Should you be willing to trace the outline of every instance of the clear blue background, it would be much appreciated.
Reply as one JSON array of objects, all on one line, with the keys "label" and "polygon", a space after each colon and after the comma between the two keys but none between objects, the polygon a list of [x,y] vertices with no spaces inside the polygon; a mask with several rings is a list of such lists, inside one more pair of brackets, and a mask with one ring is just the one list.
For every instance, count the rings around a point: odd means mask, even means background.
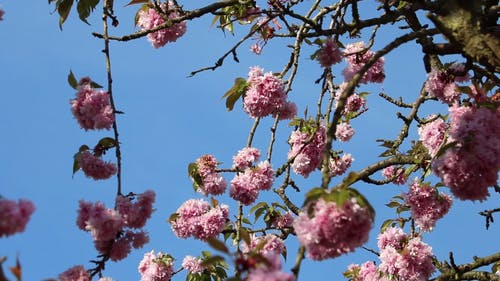
[{"label": "clear blue background", "polygon": [[[78,200],[103,201],[109,206],[113,205],[116,180],[96,181],[87,178],[80,172],[72,176],[72,156],[82,144],[94,145],[100,138],[113,135],[110,131],[86,132],[80,129],[70,112],[69,101],[76,93],[65,81],[70,68],[78,77],[88,76],[104,86],[106,79],[102,41],[93,37],[90,32],[101,32],[100,7],[90,19],[90,26],[80,22],[74,9],[61,32],[58,27],[58,16],[45,1],[16,1],[0,0],[0,6],[6,13],[0,25],[0,78],[2,105],[0,112],[0,195],[10,199],[26,198],[33,201],[37,208],[24,233],[0,239],[0,256],[8,256],[7,266],[13,266],[18,254],[22,263],[24,280],[40,280],[54,277],[78,263],[90,268],[88,261],[97,258],[90,234],[79,230],[75,223]],[[188,32],[177,42],[155,50],[145,38],[129,42],[112,42],[111,51],[114,85],[117,108],[126,114],[118,116],[123,158],[123,187],[125,193],[154,189],[157,195],[156,211],[146,226],[150,233],[151,242],[119,263],[109,262],[104,273],[117,281],[139,280],[137,267],[144,253],[151,250],[167,252],[176,257],[175,268],[179,268],[184,255],[197,255],[207,247],[199,241],[176,239],[166,220],[185,200],[202,196],[193,192],[187,173],[187,164],[203,154],[212,153],[227,167],[231,165],[231,157],[246,144],[247,136],[253,122],[242,110],[240,101],[233,112],[227,112],[221,97],[231,86],[236,77],[246,77],[249,67],[259,65],[267,71],[279,72],[289,57],[289,40],[277,39],[270,41],[260,57],[249,52],[250,42],[244,43],[238,51],[240,63],[236,63],[229,57],[221,68],[188,78],[190,72],[202,67],[210,66],[245,34],[241,32],[233,36],[210,26],[211,18],[207,17],[188,23]],[[394,97],[403,96],[409,103],[417,96],[425,76],[419,47],[412,43],[386,56],[386,79],[383,84],[366,86],[359,90],[373,92],[368,98],[368,113],[353,122],[357,133],[349,144],[335,144],[335,149],[343,149],[354,156],[353,170],[358,170],[375,161],[382,150],[374,140],[380,138],[395,138],[402,123],[395,118],[395,111],[406,112],[381,100],[376,93],[384,92]],[[478,211],[498,206],[498,195],[494,194],[488,202],[478,203],[456,201],[448,215],[438,223],[435,231],[424,235],[424,241],[432,245],[436,255],[443,260],[453,250],[457,263],[470,261],[473,255],[483,256],[500,250],[498,237],[500,226],[494,223],[488,232]],[[314,112],[319,88],[313,82],[322,74],[319,64],[308,59],[315,49],[305,47],[300,58],[301,67],[289,98],[298,104],[300,115],[308,106],[310,114]],[[300,279],[305,280],[343,280],[342,273],[350,263],[361,263],[378,258],[359,248],[355,253],[336,259],[321,262],[303,261]],[[406,191],[407,187],[357,185],[355,185],[368,198],[377,210],[377,220],[366,247],[376,249],[376,236],[382,221],[396,214],[384,205],[391,197]],[[119,28],[111,28],[111,34],[120,36],[134,32],[133,17],[138,6],[124,7],[125,1],[116,1],[116,14],[120,22]],[[291,129],[281,122],[275,151],[274,168],[283,162],[288,150],[286,141]],[[321,183],[317,172],[305,181],[294,175],[302,189],[301,193],[290,192],[293,199],[300,206],[306,190]],[[265,120],[258,130],[254,144],[264,152],[268,148],[270,120]],[[374,50],[403,32],[393,27],[381,28]],[[289,259],[284,269],[288,272],[293,263],[297,247],[294,236],[287,241]],[[375,1],[368,0],[362,3],[362,15],[376,15]],[[424,108],[425,114],[446,108],[435,104]],[[231,215],[237,214],[234,205],[226,195],[218,200],[232,206]],[[277,196],[270,192],[261,195],[261,199],[280,200]],[[337,82],[341,82],[341,66],[336,68]],[[204,3],[184,3],[187,9]],[[182,280],[185,273],[181,273],[173,280]],[[345,43],[361,39],[345,39]],[[232,176],[226,175],[228,183]]]}]

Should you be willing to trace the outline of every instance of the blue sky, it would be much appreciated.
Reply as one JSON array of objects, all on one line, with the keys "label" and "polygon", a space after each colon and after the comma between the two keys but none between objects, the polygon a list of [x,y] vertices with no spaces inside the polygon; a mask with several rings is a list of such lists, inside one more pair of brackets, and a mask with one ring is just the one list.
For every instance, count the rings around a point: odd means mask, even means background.
[{"label": "blue sky", "polygon": [[[87,132],[80,129],[70,112],[69,101],[76,94],[65,81],[70,68],[78,77],[89,76],[100,84],[106,84],[102,41],[92,37],[91,32],[101,32],[102,26],[97,13],[89,19],[90,26],[79,21],[73,10],[62,32],[58,27],[58,18],[46,1],[25,2],[0,0],[0,6],[6,13],[0,25],[0,58],[3,107],[0,113],[2,136],[0,143],[0,195],[11,199],[26,198],[32,200],[37,208],[24,233],[0,239],[0,256],[8,256],[7,265],[12,266],[19,253],[25,280],[41,280],[54,277],[71,266],[79,264],[89,267],[88,261],[96,257],[90,235],[78,229],[75,223],[78,200],[102,201],[111,206],[114,199],[116,180],[93,181],[78,173],[72,178],[72,156],[82,144],[94,145],[101,137],[112,136],[109,131]],[[154,50],[145,38],[125,43],[112,42],[111,53],[117,108],[126,113],[117,119],[122,143],[124,192],[140,192],[153,188],[157,194],[156,211],[147,225],[151,238],[151,243],[133,253],[124,261],[108,264],[105,275],[121,281],[138,280],[137,266],[144,252],[152,250],[168,252],[178,259],[175,264],[178,269],[185,254],[196,255],[207,248],[199,241],[176,239],[165,220],[186,200],[202,196],[193,192],[187,173],[187,164],[203,154],[210,153],[229,166],[232,155],[244,146],[253,121],[242,111],[240,101],[233,112],[227,112],[221,96],[231,87],[235,77],[246,77],[249,67],[259,65],[267,71],[280,72],[289,55],[284,40],[271,41],[259,57],[247,51],[253,42],[245,43],[239,51],[240,64],[228,59],[218,71],[201,73],[191,78],[187,77],[190,72],[201,67],[212,65],[241,35],[232,36],[210,27],[211,17],[188,23],[188,32],[175,43]],[[393,96],[414,97],[418,92],[425,77],[418,46],[411,44],[386,57],[386,81],[380,85],[371,85],[361,89],[373,92],[368,98],[369,111],[353,123],[357,132],[352,141],[337,147],[354,155],[353,169],[359,169],[375,161],[381,151],[374,139],[395,137],[400,124],[395,118],[396,109],[376,96],[381,91]],[[497,206],[498,199],[496,195],[483,204],[456,201],[447,217],[438,222],[435,232],[424,235],[424,241],[430,244],[439,258],[446,258],[449,251],[454,251],[457,263],[469,261],[473,255],[485,255],[498,251],[499,226],[494,223],[488,232],[478,211]],[[321,74],[320,65],[308,58],[315,50],[306,48],[300,59],[302,65],[289,98],[298,104],[300,113],[316,104],[318,89],[314,82]],[[354,253],[337,259],[320,262],[304,261],[301,273],[301,280],[343,280],[341,274],[348,264],[378,259],[372,254],[359,249]],[[405,191],[407,187],[362,185],[356,186],[370,201],[377,210],[377,220],[367,247],[376,249],[376,236],[382,220],[396,215],[383,205],[393,196]],[[111,33],[121,35],[134,32],[133,15],[137,7],[123,7],[124,3],[117,3],[116,12],[121,25]],[[283,122],[279,128],[275,161],[283,160],[288,149],[286,142],[290,130]],[[257,132],[255,145],[264,151],[268,145],[270,120],[265,120]],[[384,29],[375,50],[402,31],[394,29]],[[292,237],[287,243],[289,259],[285,269],[290,269],[298,246]],[[304,190],[321,184],[317,173],[306,180],[298,180]],[[304,192],[291,196],[300,205],[304,196]],[[429,113],[444,108],[436,105],[425,108]],[[277,197],[270,192],[261,197],[276,201]],[[364,11],[368,13],[375,6],[367,4]],[[229,203],[227,196],[222,196],[219,201]],[[201,3],[185,3],[188,8]],[[182,274],[174,280],[182,280]]]}]

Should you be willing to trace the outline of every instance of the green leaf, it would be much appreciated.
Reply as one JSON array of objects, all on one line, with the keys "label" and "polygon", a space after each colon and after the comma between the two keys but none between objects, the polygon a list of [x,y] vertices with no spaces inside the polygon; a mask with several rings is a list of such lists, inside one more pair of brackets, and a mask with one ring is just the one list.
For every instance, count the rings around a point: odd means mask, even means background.
[{"label": "green leaf", "polygon": [[382,223],[380,232],[382,233],[386,231],[385,230],[390,226],[393,225],[394,221],[393,219],[389,219],[387,220],[386,220]]},{"label": "green leaf", "polygon": [[217,256],[212,256],[208,257],[201,262],[201,265],[205,267],[207,267],[218,264],[222,262],[224,262],[224,257],[216,255]]},{"label": "green leaf", "polygon": [[171,223],[177,220],[178,217],[179,219],[180,215],[178,213],[175,213],[171,214],[167,221],[170,223]]},{"label": "green leaf", "polygon": [[127,4],[124,6],[128,6],[132,5],[137,4],[149,3],[149,0],[133,0],[131,1]]},{"label": "green leaf", "polygon": [[326,194],[327,194],[325,189],[319,187],[311,189],[307,192],[305,201],[304,202],[303,206],[305,206],[309,205],[309,203],[317,201],[320,198]]},{"label": "green leaf", "polygon": [[246,218],[242,218],[242,222],[249,225],[252,225],[252,223],[250,222],[251,221]]},{"label": "green leaf", "polygon": [[74,154],[73,171],[73,175],[80,169],[79,158],[79,157],[82,152],[91,149],[86,145],[81,145],[78,152]]},{"label": "green leaf", "polygon": [[68,75],[67,80],[69,84],[73,89],[77,89],[78,85],[78,83],[74,75],[70,69],[70,71]]},{"label": "green leaf", "polygon": [[385,205],[390,208],[394,208],[399,207],[401,206],[401,202],[393,201],[390,202],[386,204]]},{"label": "green leaf", "polygon": [[258,209],[263,208],[268,208],[268,204],[265,202],[261,202],[257,204],[250,209],[250,213],[254,212]]},{"label": "green leaf", "polygon": [[105,137],[100,140],[99,141],[97,145],[100,149],[104,149],[104,150],[112,148],[116,146],[116,140],[110,137]]},{"label": "green leaf", "polygon": [[193,187],[196,192],[198,188],[203,185],[203,180],[201,176],[198,171],[198,166],[196,162],[193,162],[188,165],[188,173],[189,177],[191,177],[193,181]]},{"label": "green leaf", "polygon": [[72,0],[58,0],[56,4],[57,10],[59,15],[60,15],[59,23],[59,27],[62,31],[62,26],[63,24],[66,20],[69,15],[71,9],[74,1]]},{"label": "green leaf", "polygon": [[247,245],[250,245],[251,244],[251,240],[249,232],[244,228],[240,228],[240,236]]},{"label": "green leaf", "polygon": [[224,94],[222,98],[226,98],[226,108],[230,111],[233,109],[236,102],[245,92],[248,86],[248,85],[247,81],[243,78],[240,77],[236,78],[234,84],[231,89],[230,89]]},{"label": "green leaf", "polygon": [[77,11],[79,15],[80,20],[81,20],[87,24],[88,24],[87,19],[90,15],[99,2],[99,0],[78,0],[77,7]]},{"label": "green leaf", "polygon": [[215,238],[209,238],[206,240],[209,245],[216,250],[217,250],[224,253],[229,253],[229,251],[227,247],[224,242],[219,240]]},{"label": "green leaf", "polygon": [[102,88],[104,87],[99,84],[93,81],[92,80],[90,84],[91,86],[91,87],[96,89],[101,88]]}]

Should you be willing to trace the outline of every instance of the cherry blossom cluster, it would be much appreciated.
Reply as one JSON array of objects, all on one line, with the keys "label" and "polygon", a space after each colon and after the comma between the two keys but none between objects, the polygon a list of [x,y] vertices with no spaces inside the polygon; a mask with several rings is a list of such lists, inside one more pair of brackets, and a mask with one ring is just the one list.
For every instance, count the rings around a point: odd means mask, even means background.
[{"label": "cherry blossom cluster", "polygon": [[451,189],[452,194],[462,200],[484,200],[489,196],[488,187],[496,185],[500,168],[500,141],[498,137],[500,134],[500,124],[498,121],[500,117],[500,108],[491,109],[474,105],[470,106],[455,104],[449,108],[450,116],[450,122],[447,142],[451,147],[446,150],[444,154],[433,161],[432,166],[434,173],[441,178],[442,182]]},{"label": "cherry blossom cluster", "polygon": [[16,233],[24,231],[27,224],[31,216],[35,209],[34,205],[31,201],[23,199],[18,200],[18,201],[6,199],[0,197],[0,237],[6,236],[10,236]]},{"label": "cherry blossom cluster", "polygon": [[193,274],[201,273],[205,269],[202,263],[201,259],[188,255],[183,259],[182,266],[185,269],[190,273]]},{"label": "cherry blossom cluster", "polygon": [[268,261],[258,263],[254,266],[249,269],[247,278],[244,280],[249,281],[295,281],[295,277],[291,274],[282,271],[282,267],[280,257],[278,253],[271,252],[264,255],[264,258]]},{"label": "cherry blossom cluster", "polygon": [[393,276],[402,281],[414,281],[427,280],[435,270],[432,260],[432,247],[421,241],[421,237],[409,237],[399,228],[388,228],[384,233],[380,234],[377,243],[380,250],[380,256],[381,263],[378,270],[388,277]]},{"label": "cherry blossom cluster", "polygon": [[318,52],[317,51],[316,58],[319,62],[321,66],[327,68],[342,61],[343,54],[342,53],[339,49],[334,39],[332,38],[328,38],[321,47],[319,51]]},{"label": "cherry blossom cluster", "polygon": [[[356,93],[353,93],[347,98],[345,106],[342,113],[345,116],[351,113],[355,113],[366,110],[366,100]],[[347,87],[348,83],[344,82],[340,84],[339,83],[337,91],[335,93],[335,99],[337,103],[341,96],[344,92]]]},{"label": "cherry blossom cluster", "polygon": [[281,214],[277,216],[272,220],[271,224],[278,229],[282,229],[289,228],[293,226],[294,216],[292,212],[286,212],[285,214]]},{"label": "cherry blossom cluster", "polygon": [[456,82],[463,82],[468,80],[468,76],[465,72],[465,66],[461,64],[454,63],[444,70],[438,69],[433,69],[428,75],[427,80],[425,84],[425,89],[430,95],[435,97],[441,101],[447,104],[451,105],[459,100],[460,94]]},{"label": "cherry blossom cluster", "polygon": [[72,113],[77,120],[81,128],[88,130],[110,129],[115,119],[114,113],[110,101],[110,97],[108,93],[104,91],[95,89],[92,86],[89,78],[83,78],[80,82],[77,88],[76,98],[70,101]]},{"label": "cherry blossom cluster", "polygon": [[156,254],[152,251],[144,254],[144,256],[139,265],[138,270],[141,276],[140,281],[170,281],[174,271],[173,264],[173,258],[169,255],[164,254],[160,252]]},{"label": "cherry blossom cluster", "polygon": [[360,206],[356,198],[347,199],[343,204],[339,206],[334,202],[329,202],[321,198],[314,203],[312,217],[306,212],[300,213],[293,225],[299,241],[307,250],[307,256],[314,260],[323,260],[329,258],[333,258],[353,251],[368,240],[369,234],[373,221],[372,215],[369,208]]},{"label": "cherry blossom cluster", "polygon": [[[350,81],[361,69],[366,63],[374,57],[375,53],[367,48],[363,42],[357,42],[350,44],[346,45],[344,52],[345,59],[347,63],[347,67],[343,70],[342,74],[344,75],[345,81]],[[366,83],[370,82],[377,83],[381,83],[385,80],[384,66],[385,58],[379,58],[366,72],[360,80],[361,83]]]},{"label": "cherry blossom cluster", "polygon": [[227,185],[226,181],[219,172],[216,172],[217,165],[219,164],[216,158],[212,155],[204,155],[196,160],[197,170],[198,175],[201,177],[201,184],[196,187],[198,191],[205,195],[211,194],[212,195],[218,195],[224,193],[226,189]]},{"label": "cherry blossom cluster", "polygon": [[76,266],[72,267],[58,275],[58,281],[91,281],[91,279],[90,275],[81,264]]},{"label": "cherry blossom cluster", "polygon": [[[315,128],[307,127],[302,130],[297,130],[292,133],[289,139],[289,143],[291,144],[291,148],[288,154],[288,159],[294,158],[293,162],[291,166],[296,173],[306,177],[317,168],[319,167],[322,159],[322,154],[325,148],[326,142],[326,128],[322,125]],[[313,132],[309,131],[313,130]]]},{"label": "cherry blossom cluster", "polygon": [[366,262],[360,266],[356,264],[350,265],[344,275],[350,277],[349,281],[387,281],[391,280],[408,281],[417,281],[428,280],[436,268],[432,263],[432,248],[420,240],[420,237],[410,237],[401,230],[403,229],[390,227],[385,230],[378,238],[379,256],[381,262],[378,269],[373,261]]},{"label": "cherry blossom cluster", "polygon": [[252,147],[246,147],[237,152],[237,154],[233,156],[233,168],[240,170],[243,170],[249,167],[253,166],[253,164],[259,160],[260,156],[260,150],[256,148]]},{"label": "cherry blossom cluster", "polygon": [[255,66],[250,69],[247,80],[248,86],[243,98],[244,110],[253,118],[264,117],[270,115],[276,116],[278,113],[280,119],[291,119],[296,116],[297,109],[295,103],[287,101],[287,97],[284,91],[284,86],[282,81],[271,73],[264,73],[263,69]]},{"label": "cherry blossom cluster", "polygon": [[222,232],[228,219],[229,209],[227,205],[220,205],[213,207],[203,199],[190,199],[183,203],[177,210],[170,222],[171,224],[171,228],[178,237],[183,238],[193,237],[197,239],[204,240],[215,237]]},{"label": "cherry blossom cluster", "polygon": [[[181,22],[176,23],[169,27],[161,29],[157,31],[148,34],[147,38],[152,44],[154,48],[159,48],[170,42],[174,42],[180,37],[185,34],[187,28],[185,20]],[[141,29],[141,31],[147,31],[157,27],[165,23],[166,22],[162,14],[161,14],[154,8],[147,8],[140,11],[139,10],[137,24]],[[170,2],[160,4],[163,14],[168,14],[168,19],[175,19],[179,17],[179,14],[175,11],[170,8],[174,8],[174,5]]]},{"label": "cherry blossom cluster", "polygon": [[241,249],[243,253],[247,253],[258,249],[258,253],[262,255],[269,254],[267,253],[282,254],[286,249],[286,248],[283,240],[277,236],[273,234],[269,234],[262,236],[258,236],[254,234],[250,236],[250,245],[247,245],[244,241],[242,244]]},{"label": "cherry blossom cluster", "polygon": [[231,181],[230,196],[234,199],[240,202],[245,205],[249,205],[253,203],[257,198],[259,194],[259,191],[268,190],[271,188],[274,181],[274,172],[271,165],[268,161],[264,161],[253,167],[247,167],[242,173],[238,173]]},{"label": "cherry blossom cluster", "polygon": [[348,142],[352,137],[355,133],[354,129],[352,127],[349,123],[345,122],[341,122],[343,123],[338,124],[336,128],[335,136],[337,140],[344,142]]},{"label": "cherry blossom cluster", "polygon": [[106,162],[100,157],[96,156],[89,151],[86,150],[79,153],[77,157],[78,162],[80,167],[86,176],[94,179],[95,180],[100,180],[107,179],[117,173],[117,168],[115,164],[111,162]]},{"label": "cherry blossom cluster", "polygon": [[408,178],[403,167],[392,166],[388,166],[381,171],[383,177],[387,179],[392,179],[392,183],[396,184],[397,185],[403,185],[407,182],[407,178]]},{"label": "cherry blossom cluster", "polygon": [[116,261],[123,259],[130,253],[132,247],[136,249],[140,248],[150,240],[146,232],[140,230],[151,216],[154,210],[152,206],[155,200],[155,193],[151,190],[137,195],[136,202],[132,202],[131,197],[118,196],[115,209],[106,208],[102,202],[91,203],[91,202],[80,201],[77,220],[77,224],[79,228],[92,234],[95,247],[101,254],[109,256],[111,260]]},{"label": "cherry blossom cluster", "polygon": [[410,206],[412,217],[419,228],[424,231],[431,231],[435,225],[437,220],[438,220],[447,214],[452,204],[452,200],[450,196],[444,193],[440,193],[434,188],[433,188],[428,184],[422,183],[416,178],[410,186],[409,192],[404,194],[405,203]]},{"label": "cherry blossom cluster", "polygon": [[341,175],[345,173],[346,171],[351,165],[354,160],[354,159],[351,154],[347,153],[348,154],[344,154],[341,156],[335,156],[330,158],[329,169],[329,173],[331,177],[333,177]]},{"label": "cherry blossom cluster", "polygon": [[422,142],[422,143],[427,149],[431,157],[433,158],[436,156],[445,140],[447,129],[448,131],[448,124],[446,124],[442,118],[437,118],[433,114],[427,118],[431,120],[435,117],[436,119],[419,127],[418,130],[419,138]]},{"label": "cherry blossom cluster", "polygon": [[349,280],[352,281],[389,281],[390,279],[380,273],[377,269],[377,267],[374,262],[368,261],[360,265],[356,264],[352,264],[348,266],[348,270],[344,274],[345,276],[350,277]]}]

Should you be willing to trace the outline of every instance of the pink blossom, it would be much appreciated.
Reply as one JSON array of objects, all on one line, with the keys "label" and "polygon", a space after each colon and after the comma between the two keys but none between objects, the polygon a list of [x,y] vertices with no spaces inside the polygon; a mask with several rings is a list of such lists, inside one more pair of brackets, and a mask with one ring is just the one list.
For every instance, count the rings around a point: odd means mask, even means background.
[{"label": "pink blossom", "polygon": [[288,153],[288,159],[295,158],[292,164],[292,167],[296,173],[306,177],[313,171],[321,165],[322,154],[325,148],[326,140],[326,131],[325,127],[321,125],[316,129],[312,138],[310,133],[297,130],[292,133],[289,140],[291,147],[290,151]]},{"label": "pink blossom", "polygon": [[[186,21],[181,21],[183,22],[173,24],[172,26],[150,33],[147,36],[148,39],[152,44],[154,48],[159,48],[170,42],[174,42],[186,32]],[[141,29],[141,31],[145,31],[150,30],[165,23],[165,20],[162,15],[157,12],[153,7],[148,9],[139,11],[138,16],[137,24]],[[177,12],[172,10],[174,5],[170,2],[166,3],[162,3],[160,6],[164,14],[168,13],[168,19],[175,19],[180,16]]]},{"label": "pink blossom", "polygon": [[399,167],[392,165],[394,166],[389,166],[383,169],[382,172],[383,177],[387,179],[393,179],[392,182],[393,183],[397,185],[403,185],[405,184],[407,180],[407,176],[403,167]]},{"label": "pink blossom", "polygon": [[332,157],[330,158],[329,169],[330,176],[332,177],[344,174],[346,171],[351,165],[354,160],[354,159],[351,154],[343,154],[345,155]]},{"label": "pink blossom", "polygon": [[65,271],[58,276],[58,281],[91,281],[90,275],[89,274],[84,268],[82,265],[77,265]]},{"label": "pink blossom", "polygon": [[132,202],[132,198],[125,196],[118,196],[116,199],[116,208],[122,217],[125,225],[131,228],[141,228],[145,225],[146,221],[150,218],[153,211],[153,204],[155,201],[155,192],[151,190],[144,191],[144,193],[137,195],[137,202]]},{"label": "pink blossom", "polygon": [[138,231],[140,232],[127,232],[127,235],[129,239],[131,242],[132,247],[136,249],[142,248],[145,244],[149,242],[149,237],[147,233],[143,231]]},{"label": "pink blossom", "polygon": [[179,207],[173,220],[170,222],[172,229],[177,236],[181,238],[187,238],[191,236],[197,239],[204,240],[215,237],[223,230],[228,219],[229,211],[227,205],[219,205],[215,207],[211,207],[208,202],[207,202],[202,199],[190,199],[184,203]]},{"label": "pink blossom", "polygon": [[234,157],[233,155],[233,168],[239,169],[240,170],[244,170],[245,168],[253,166],[253,163],[257,162],[260,156],[260,150],[256,148],[250,147],[246,147],[237,152],[239,153],[237,153]]},{"label": "pink blossom", "polygon": [[371,212],[365,207],[360,206],[355,198],[348,199],[342,206],[337,206],[336,202],[329,202],[321,198],[313,205],[313,216],[311,217],[304,211],[298,216],[293,225],[299,241],[306,248],[308,257],[314,260],[322,260],[328,258],[333,258],[352,251],[363,244],[368,240],[369,232],[372,226],[373,221]]},{"label": "pink blossom", "polygon": [[183,259],[182,266],[185,269],[190,273],[194,274],[203,272],[204,268],[201,264],[201,260],[198,258],[193,257],[188,255]]},{"label": "pink blossom", "polygon": [[273,219],[272,221],[272,225],[279,229],[282,229],[292,227],[294,219],[294,217],[293,213],[289,212],[288,212],[284,214],[281,214]]},{"label": "pink blossom", "polygon": [[[350,81],[361,69],[366,63],[374,57],[375,53],[371,50],[367,50],[364,42],[358,42],[356,43],[348,44],[344,51],[345,59],[347,63],[347,67],[343,70],[342,74],[344,75],[345,81]],[[360,80],[361,83],[373,82],[376,83],[381,83],[385,80],[384,66],[385,58],[379,58],[366,72]]]},{"label": "pink blossom", "polygon": [[250,47],[250,51],[258,55],[260,55],[262,52],[262,48],[257,41],[256,43],[255,43]]},{"label": "pink blossom", "polygon": [[276,117],[277,114],[279,114],[278,120],[290,120],[294,118],[297,114],[297,107],[295,103],[293,102],[286,101],[277,111],[272,113],[273,117]]},{"label": "pink blossom", "polygon": [[[380,249],[380,257],[381,263],[379,267],[380,272],[381,272],[388,276],[394,276],[401,281],[416,281],[427,280],[435,270],[434,266],[432,263],[432,248],[420,240],[420,237],[415,237],[411,238],[405,235],[404,238],[392,239],[392,243],[382,243],[379,239],[379,246],[382,245],[386,246]],[[397,231],[398,234],[403,231]],[[382,235],[378,237],[385,237]]]},{"label": "pink blossom", "polygon": [[500,117],[500,108],[490,109],[484,107],[466,106],[460,106],[456,104],[449,108],[450,114],[450,125],[448,141],[451,145],[443,155],[433,161],[432,165],[433,171],[451,191],[456,197],[462,200],[484,200],[489,196],[488,187],[495,185],[498,179],[498,173],[500,169],[500,140],[496,137],[500,135],[500,122],[497,121]]},{"label": "pink blossom", "polygon": [[328,38],[325,42],[321,47],[317,54],[316,59],[320,62],[321,66],[326,68],[338,63],[342,60],[342,54],[333,38]]},{"label": "pink blossom", "polygon": [[109,256],[112,261],[118,261],[123,259],[128,256],[131,250],[130,240],[126,237],[121,237],[112,243],[109,253]]},{"label": "pink blossom", "polygon": [[196,183],[197,187],[197,191],[205,195],[211,194],[212,195],[219,195],[225,192],[227,185],[226,181],[219,172],[215,172],[218,165],[217,159],[212,155],[207,154],[202,156],[196,160],[197,172],[201,179],[201,184]]},{"label": "pink blossom", "polygon": [[[445,140],[446,132],[449,126],[441,118],[437,118],[437,119],[431,122],[425,124],[418,128],[419,139],[421,140],[423,145],[427,148],[431,157],[435,157]],[[432,115],[428,118],[433,118],[436,116]]]},{"label": "pink blossom", "polygon": [[454,63],[446,69],[442,70],[438,69],[434,69],[428,74],[428,78],[425,84],[425,89],[430,95],[435,97],[441,101],[447,104],[451,105],[459,100],[460,94],[456,82],[466,82],[469,78],[465,71],[465,66],[462,64]]},{"label": "pink blossom", "polygon": [[113,108],[111,107],[109,94],[101,90],[93,89],[90,83],[86,83],[80,84],[77,89],[76,98],[70,101],[72,113],[77,120],[81,128],[88,130],[110,129],[115,120]]},{"label": "pink blossom", "polygon": [[291,274],[282,271],[281,261],[279,255],[275,253],[268,253],[263,256],[268,262],[266,263],[262,262],[257,264],[255,267],[250,269],[247,276],[246,281],[295,281],[295,277]]},{"label": "pink blossom", "polygon": [[346,142],[350,140],[354,134],[355,132],[354,130],[349,123],[345,122],[341,122],[343,123],[338,124],[336,128],[336,131],[335,136],[339,141]]},{"label": "pink blossom", "polygon": [[170,281],[174,270],[173,265],[173,260],[170,256],[160,253],[156,254],[152,251],[145,254],[139,265],[138,270],[141,275],[141,281]]},{"label": "pink blossom", "polygon": [[[355,113],[361,110],[366,110],[366,100],[356,93],[353,93],[347,98],[345,106],[342,112],[343,115],[347,115],[351,113]],[[335,94],[335,99],[337,103],[341,96],[344,92],[348,84],[347,82],[342,82],[344,83],[339,84],[337,90]]]},{"label": "pink blossom", "polygon": [[12,235],[19,232],[23,232],[35,208],[32,202],[24,199],[21,199],[17,202],[13,200],[9,200],[4,198],[0,198],[0,237]]},{"label": "pink blossom", "polygon": [[94,155],[87,150],[79,153],[77,157],[78,162],[80,167],[86,176],[94,179],[95,180],[100,180],[107,179],[117,173],[117,168],[115,164],[110,162],[104,162],[101,158]]},{"label": "pink blossom", "polygon": [[123,218],[121,216],[116,210],[106,208],[103,203],[99,202],[94,204],[81,200],[78,212],[77,225],[83,230],[91,232],[94,240],[105,241],[109,241],[115,239],[119,231],[123,228],[124,224]]},{"label": "pink blossom", "polygon": [[263,73],[263,71],[257,67],[254,67],[250,69],[248,81],[249,85],[244,97],[243,104],[244,102],[244,110],[253,118],[264,117],[280,110],[285,105],[286,99],[283,82],[271,73]]},{"label": "pink blossom", "polygon": [[357,264],[353,264],[349,265],[347,272],[343,275],[348,275],[351,277],[350,281],[389,281],[389,279],[382,275],[378,270],[374,262],[369,261],[362,264],[361,266]]},{"label": "pink blossom", "polygon": [[249,237],[251,241],[249,246],[244,241],[242,244],[242,252],[247,253],[254,250],[259,249],[258,253],[264,255],[270,253],[278,254],[282,254],[286,249],[284,241],[277,236],[273,234],[268,234],[264,236],[258,236],[254,234]]},{"label": "pink blossom", "polygon": [[397,250],[401,250],[403,245],[405,244],[408,238],[408,237],[401,228],[393,227],[389,227],[382,233],[378,235],[378,240],[377,245],[379,249],[383,249],[389,247],[395,248]]},{"label": "pink blossom", "polygon": [[230,196],[234,199],[246,205],[252,204],[258,196],[260,190],[268,190],[271,188],[274,181],[274,172],[271,166],[268,161],[264,161],[259,163],[256,168],[246,168],[243,173],[239,173],[235,176],[231,182]]},{"label": "pink blossom", "polygon": [[435,225],[436,221],[443,217],[449,210],[452,204],[452,200],[451,197],[444,193],[440,193],[429,185],[420,182],[416,179],[410,186],[410,189],[408,193],[404,194],[405,203],[409,205],[411,209],[412,217],[417,225],[424,231],[430,231]]}]

